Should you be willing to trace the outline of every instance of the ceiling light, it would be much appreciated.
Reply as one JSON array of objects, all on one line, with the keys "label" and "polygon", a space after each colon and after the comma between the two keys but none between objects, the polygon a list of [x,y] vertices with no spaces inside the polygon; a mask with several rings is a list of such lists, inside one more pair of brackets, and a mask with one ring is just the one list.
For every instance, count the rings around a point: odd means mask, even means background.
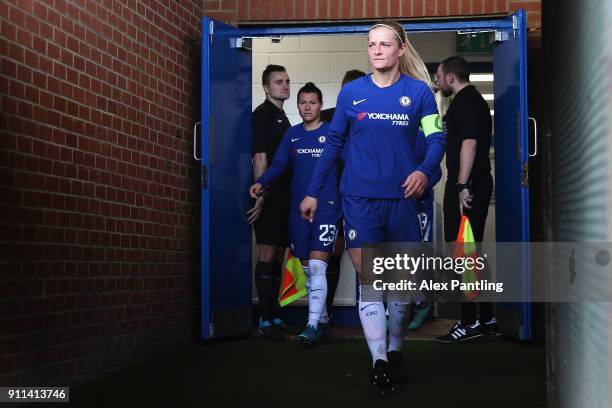
[{"label": "ceiling light", "polygon": [[471,74],[470,77],[470,82],[493,82],[494,78],[494,74]]}]

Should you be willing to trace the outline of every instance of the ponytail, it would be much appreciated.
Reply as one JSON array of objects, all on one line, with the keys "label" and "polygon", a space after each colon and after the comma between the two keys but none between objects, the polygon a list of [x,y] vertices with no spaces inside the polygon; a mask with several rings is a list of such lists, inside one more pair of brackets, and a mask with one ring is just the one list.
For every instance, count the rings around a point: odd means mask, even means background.
[{"label": "ponytail", "polygon": [[406,37],[406,51],[400,62],[400,71],[405,74],[415,79],[420,80],[426,83],[431,89],[433,84],[432,84],[430,75],[424,62],[418,53]]}]

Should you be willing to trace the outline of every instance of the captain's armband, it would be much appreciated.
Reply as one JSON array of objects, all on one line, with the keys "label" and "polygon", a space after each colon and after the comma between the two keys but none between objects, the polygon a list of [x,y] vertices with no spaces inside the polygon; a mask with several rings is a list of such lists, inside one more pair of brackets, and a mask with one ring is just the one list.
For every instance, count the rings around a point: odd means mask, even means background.
[{"label": "captain's armband", "polygon": [[432,134],[439,132],[443,132],[442,126],[441,119],[439,114],[435,113],[436,114],[431,114],[421,118],[421,126],[423,130],[425,137],[427,137]]}]

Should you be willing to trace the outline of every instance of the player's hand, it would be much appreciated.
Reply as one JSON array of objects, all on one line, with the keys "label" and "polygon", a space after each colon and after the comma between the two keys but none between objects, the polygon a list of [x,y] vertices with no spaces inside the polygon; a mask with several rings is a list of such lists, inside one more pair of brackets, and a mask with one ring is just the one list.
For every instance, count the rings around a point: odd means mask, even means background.
[{"label": "player's hand", "polygon": [[460,209],[462,216],[464,213],[464,209],[471,209],[471,201],[472,203],[473,196],[466,187],[459,192],[459,203]]},{"label": "player's hand", "polygon": [[247,219],[249,224],[253,224],[258,219],[261,214],[263,210],[264,202],[264,198],[263,196],[259,196],[256,200],[254,206],[248,211],[247,212],[248,219]]},{"label": "player's hand", "polygon": [[254,183],[249,189],[249,193],[251,197],[251,198],[256,199],[262,195],[264,189],[261,183]]},{"label": "player's hand", "polygon": [[302,201],[300,205],[300,211],[303,219],[310,221],[308,222],[313,222],[318,203],[318,201],[315,197],[306,196]]},{"label": "player's hand", "polygon": [[405,190],[404,193],[404,198],[408,199],[411,198],[417,198],[421,196],[425,191],[428,185],[428,181],[426,175],[422,172],[417,170],[410,174],[402,185]]}]

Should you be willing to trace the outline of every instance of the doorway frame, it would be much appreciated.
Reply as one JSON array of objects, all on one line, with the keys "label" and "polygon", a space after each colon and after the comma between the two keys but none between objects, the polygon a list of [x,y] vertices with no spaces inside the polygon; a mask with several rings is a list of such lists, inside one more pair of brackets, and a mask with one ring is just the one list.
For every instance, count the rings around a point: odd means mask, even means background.
[{"label": "doorway frame", "polygon": [[[301,22],[297,24],[288,24],[280,22],[274,23],[273,22],[255,25],[247,23],[237,25],[241,38],[281,38],[287,36],[332,35],[361,34],[367,34],[371,26],[370,21],[357,24],[340,21],[318,23],[314,22]],[[518,10],[514,13],[508,14],[501,14],[497,16],[487,16],[483,18],[446,20],[438,20],[422,22],[405,22],[401,24],[408,34],[413,33],[444,32],[453,32],[466,33],[503,31],[513,33],[519,28],[517,21],[523,14],[525,10]],[[526,235],[522,237],[529,239],[529,230],[527,226]],[[527,315],[526,319],[531,325],[531,316]]]}]

